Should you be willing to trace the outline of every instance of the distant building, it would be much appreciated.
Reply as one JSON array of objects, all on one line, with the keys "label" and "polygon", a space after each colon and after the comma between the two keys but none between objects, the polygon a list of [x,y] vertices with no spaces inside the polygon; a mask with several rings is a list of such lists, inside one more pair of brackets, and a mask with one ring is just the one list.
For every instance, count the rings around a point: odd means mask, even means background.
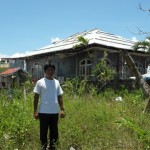
[{"label": "distant building", "polygon": [[27,73],[22,70],[22,69],[18,67],[19,68],[10,68],[5,71],[0,73],[0,88],[6,88],[10,87],[19,86],[21,83],[26,77]]}]

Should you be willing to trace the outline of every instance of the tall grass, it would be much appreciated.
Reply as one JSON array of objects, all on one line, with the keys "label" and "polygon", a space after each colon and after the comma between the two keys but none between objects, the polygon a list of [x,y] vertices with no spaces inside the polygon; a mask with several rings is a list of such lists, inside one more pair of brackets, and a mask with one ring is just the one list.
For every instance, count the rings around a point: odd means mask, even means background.
[{"label": "tall grass", "polygon": [[25,149],[29,150],[34,149],[33,144],[39,146],[39,142],[37,142],[39,134],[38,133],[38,123],[34,121],[33,116],[33,112],[32,108],[33,106],[33,102],[31,98],[34,96],[30,93],[28,96],[28,97],[27,101],[24,101],[23,94],[22,90],[17,89],[15,90],[14,91],[15,95],[14,93],[13,97],[10,97],[9,92],[5,91],[5,90],[0,93],[2,97],[2,99],[0,101],[0,149],[4,150]]},{"label": "tall grass", "polygon": [[[73,81],[75,82],[68,81],[63,87],[65,95],[63,95],[66,115],[65,119],[59,119],[59,141],[58,150],[68,150],[71,146],[78,150],[137,150],[146,150],[150,149],[150,114],[144,114],[143,112],[145,105],[145,100],[143,99],[142,92],[138,90],[131,92],[125,89],[117,92],[112,89],[109,89],[98,94],[97,93],[95,88],[91,86],[88,86],[88,92],[86,87],[87,87],[86,83],[79,82]],[[39,121],[33,120],[33,93],[29,91],[25,102],[23,98],[23,93],[21,89],[15,91],[13,96],[11,99],[8,95],[5,90],[0,92],[1,97],[0,104],[0,149],[5,150],[12,150],[16,149],[21,150],[40,150],[39,133]],[[122,97],[122,101],[117,101],[115,100],[118,96]]]}]

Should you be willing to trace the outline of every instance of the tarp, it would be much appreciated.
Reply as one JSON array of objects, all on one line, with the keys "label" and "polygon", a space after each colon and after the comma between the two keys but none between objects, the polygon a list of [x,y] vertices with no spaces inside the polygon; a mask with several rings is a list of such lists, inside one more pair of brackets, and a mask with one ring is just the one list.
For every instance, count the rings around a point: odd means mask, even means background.
[{"label": "tarp", "polygon": [[[145,73],[147,74],[143,74],[142,76],[144,79],[145,80],[150,80],[150,73]],[[133,80],[137,79],[134,77],[130,77],[130,79],[135,79]]]},{"label": "tarp", "polygon": [[142,75],[145,80],[150,80],[150,73],[147,73]]},{"label": "tarp", "polygon": [[0,72],[0,76],[6,76],[11,75],[20,70],[22,68],[19,67],[17,68],[10,68],[7,70],[1,73]]}]

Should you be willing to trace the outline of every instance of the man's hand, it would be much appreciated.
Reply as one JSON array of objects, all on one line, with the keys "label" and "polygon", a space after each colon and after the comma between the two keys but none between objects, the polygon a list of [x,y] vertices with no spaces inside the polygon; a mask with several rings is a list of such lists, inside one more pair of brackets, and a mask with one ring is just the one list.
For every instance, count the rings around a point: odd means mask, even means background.
[{"label": "man's hand", "polygon": [[64,110],[61,110],[60,112],[60,116],[61,118],[65,118],[65,114]]},{"label": "man's hand", "polygon": [[39,115],[37,111],[34,112],[34,117],[36,120],[39,119]]}]

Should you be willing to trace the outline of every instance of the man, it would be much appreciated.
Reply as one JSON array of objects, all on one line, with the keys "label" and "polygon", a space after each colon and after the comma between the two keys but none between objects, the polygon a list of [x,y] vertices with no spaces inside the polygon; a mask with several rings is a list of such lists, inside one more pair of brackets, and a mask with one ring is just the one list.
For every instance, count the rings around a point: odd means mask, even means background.
[{"label": "man", "polygon": [[[50,140],[50,150],[55,150],[55,147],[58,142],[58,123],[59,111],[58,106],[60,106],[60,117],[64,118],[65,116],[62,96],[63,92],[58,80],[56,80],[53,76],[55,72],[55,66],[50,64],[46,64],[44,67],[44,69],[45,77],[37,81],[37,82],[34,89],[35,96],[34,94],[34,118],[37,119],[39,118],[40,122],[40,138],[42,149],[42,150],[46,150],[47,146],[47,140],[48,128],[50,132],[49,138]],[[38,108],[38,103],[40,97],[40,101],[39,106]]]}]

